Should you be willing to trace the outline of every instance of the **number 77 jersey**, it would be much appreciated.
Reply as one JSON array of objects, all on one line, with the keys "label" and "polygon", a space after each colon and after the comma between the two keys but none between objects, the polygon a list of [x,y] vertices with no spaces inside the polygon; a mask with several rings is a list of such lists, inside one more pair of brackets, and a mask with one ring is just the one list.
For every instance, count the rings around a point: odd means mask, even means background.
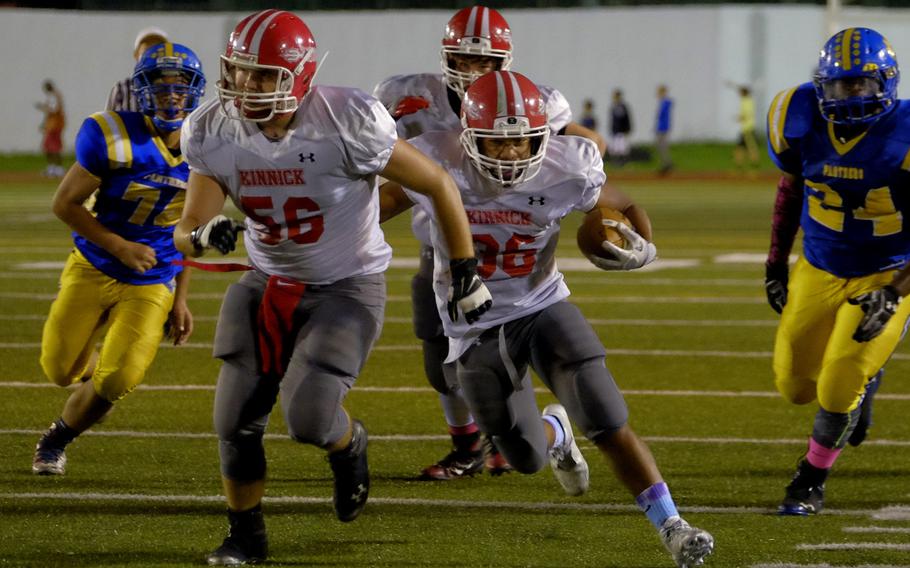
[{"label": "number 77 jersey", "polygon": [[910,257],[910,112],[908,101],[898,101],[894,110],[872,124],[864,133],[846,141],[838,137],[832,124],[821,115],[813,86],[807,83],[778,94],[772,101],[768,116],[768,147],[770,156],[780,169],[804,179],[804,199],[801,224],[804,234],[803,249],[805,258],[814,266],[842,278],[862,276],[902,266]]}]

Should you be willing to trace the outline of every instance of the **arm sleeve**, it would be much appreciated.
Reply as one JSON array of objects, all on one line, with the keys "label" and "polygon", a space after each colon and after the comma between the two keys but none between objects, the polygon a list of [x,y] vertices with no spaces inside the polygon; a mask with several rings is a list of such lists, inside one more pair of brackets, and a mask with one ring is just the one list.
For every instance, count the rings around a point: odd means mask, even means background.
[{"label": "arm sleeve", "polygon": [[580,198],[575,207],[576,210],[584,212],[589,211],[595,207],[599,198],[601,189],[606,181],[603,160],[595,143],[585,138],[582,142],[581,162],[584,166],[584,187]]},{"label": "arm sleeve", "polygon": [[545,86],[539,86],[540,93],[545,97],[546,103],[546,109],[551,132],[557,134],[564,132],[567,125],[572,121],[573,117],[569,103],[563,94],[559,91],[553,88]]},{"label": "arm sleeve", "polygon": [[104,134],[98,122],[94,118],[90,117],[84,120],[77,134],[75,152],[77,162],[90,173],[100,178],[109,172],[110,166],[107,154],[107,145]]},{"label": "arm sleeve", "polygon": [[786,266],[799,227],[803,203],[803,196],[802,179],[798,178],[792,182],[787,178],[783,176],[779,179],[772,220],[771,243],[767,259],[766,266]]}]

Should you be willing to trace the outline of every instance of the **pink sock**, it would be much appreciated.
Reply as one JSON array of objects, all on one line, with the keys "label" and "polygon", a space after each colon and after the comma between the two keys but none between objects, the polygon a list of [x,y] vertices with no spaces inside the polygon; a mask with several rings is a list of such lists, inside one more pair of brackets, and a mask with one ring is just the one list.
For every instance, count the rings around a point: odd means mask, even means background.
[{"label": "pink sock", "polygon": [[809,449],[807,455],[807,461],[814,467],[822,469],[830,469],[843,449],[833,449],[824,447],[810,437],[809,442]]}]

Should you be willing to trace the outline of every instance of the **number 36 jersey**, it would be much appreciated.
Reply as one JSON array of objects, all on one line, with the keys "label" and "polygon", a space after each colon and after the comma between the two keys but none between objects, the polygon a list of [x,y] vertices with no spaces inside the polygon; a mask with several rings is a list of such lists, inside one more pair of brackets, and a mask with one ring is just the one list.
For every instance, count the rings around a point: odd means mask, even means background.
[{"label": "number 36 jersey", "polygon": [[594,208],[606,178],[601,157],[594,143],[583,138],[572,136],[550,137],[540,172],[532,179],[505,190],[480,175],[459,142],[460,131],[437,131],[422,135],[409,141],[449,172],[459,189],[469,222],[478,263],[478,274],[484,281],[493,297],[493,306],[479,321],[469,325],[462,318],[453,323],[446,314],[446,297],[450,283],[449,254],[439,228],[432,202],[425,196],[405,189],[409,198],[430,212],[431,221],[430,236],[435,251],[434,290],[446,334],[450,339],[449,361],[459,357],[483,330],[535,313],[567,297],[570,291],[557,267],[555,255],[561,220],[574,210],[587,211]]},{"label": "number 36 jersey", "polygon": [[312,284],[328,284],[348,277],[384,272],[391,260],[391,251],[378,224],[379,214],[376,174],[387,165],[397,138],[394,122],[380,102],[356,89],[315,85],[301,102],[285,137],[275,142],[266,137],[254,123],[227,117],[216,100],[197,109],[184,124],[181,143],[191,170],[216,179],[227,192],[236,206],[246,215],[245,245],[252,265],[264,272]]},{"label": "number 36 jersey", "polygon": [[839,140],[832,125],[821,115],[813,86],[808,83],[780,93],[773,99],[768,116],[768,146],[772,160],[784,171],[804,179],[804,199],[801,223],[804,234],[804,256],[814,266],[842,278],[857,277],[900,267],[910,258],[910,117],[910,104],[899,100],[895,109],[874,123],[862,134],[850,140]]}]

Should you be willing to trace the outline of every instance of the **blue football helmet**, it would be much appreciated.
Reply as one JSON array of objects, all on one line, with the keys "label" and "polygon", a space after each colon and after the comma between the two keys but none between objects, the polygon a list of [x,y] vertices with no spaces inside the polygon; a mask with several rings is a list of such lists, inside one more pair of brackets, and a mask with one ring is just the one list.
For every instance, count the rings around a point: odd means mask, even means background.
[{"label": "blue football helmet", "polygon": [[828,40],[821,51],[817,72],[814,78],[814,84],[821,112],[825,119],[836,124],[851,125],[869,123],[885,115],[896,106],[899,71],[896,55],[888,41],[880,33],[868,28],[850,28],[837,33]]},{"label": "blue football helmet", "polygon": [[148,48],[138,61],[132,77],[133,89],[142,113],[150,117],[156,127],[163,131],[169,132],[180,128],[185,117],[198,106],[205,91],[205,79],[200,60],[194,52],[185,45],[165,42]]}]

